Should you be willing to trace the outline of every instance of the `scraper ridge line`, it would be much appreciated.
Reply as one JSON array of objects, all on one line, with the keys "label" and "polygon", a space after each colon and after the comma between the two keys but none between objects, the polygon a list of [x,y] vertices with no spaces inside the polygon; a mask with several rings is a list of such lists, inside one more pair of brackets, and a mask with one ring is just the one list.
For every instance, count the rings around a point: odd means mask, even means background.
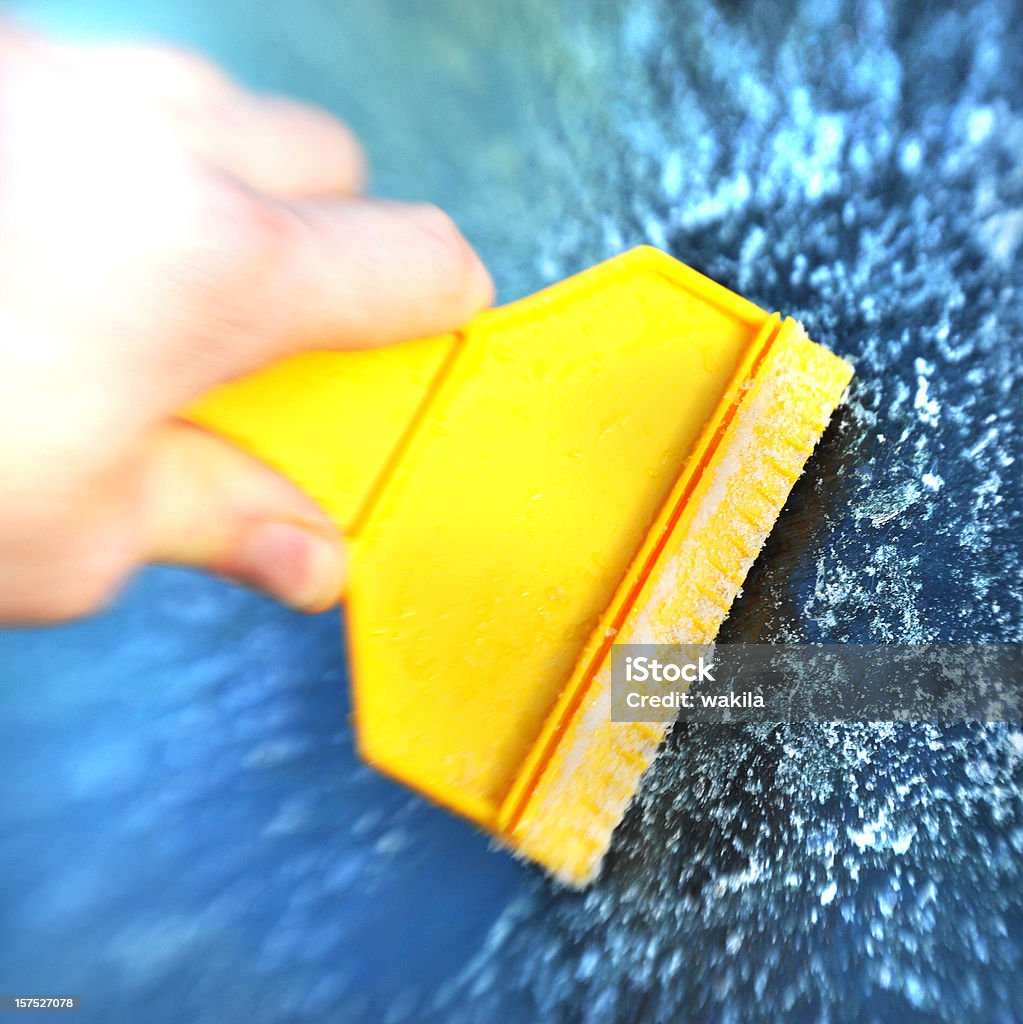
[{"label": "scraper ridge line", "polygon": [[460,330],[452,333],[454,340],[451,349],[439,366],[429,384],[423,397],[368,490],[358,510],[352,518],[347,534],[350,539],[357,538],[398,466],[404,457],[415,435],[425,419],[450,371],[464,348],[467,340],[465,332]]}]

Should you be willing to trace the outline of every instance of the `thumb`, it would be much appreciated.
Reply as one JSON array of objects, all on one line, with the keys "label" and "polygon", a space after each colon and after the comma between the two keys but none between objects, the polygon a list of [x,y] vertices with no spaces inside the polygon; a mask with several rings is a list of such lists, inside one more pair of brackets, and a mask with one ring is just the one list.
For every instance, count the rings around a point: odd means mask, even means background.
[{"label": "thumb", "polygon": [[343,590],[345,561],[341,537],[325,513],[291,483],[270,468],[219,437],[190,424],[175,421],[155,431],[144,457],[146,556],[148,560],[203,568],[268,593],[300,611],[322,611],[338,601]]}]

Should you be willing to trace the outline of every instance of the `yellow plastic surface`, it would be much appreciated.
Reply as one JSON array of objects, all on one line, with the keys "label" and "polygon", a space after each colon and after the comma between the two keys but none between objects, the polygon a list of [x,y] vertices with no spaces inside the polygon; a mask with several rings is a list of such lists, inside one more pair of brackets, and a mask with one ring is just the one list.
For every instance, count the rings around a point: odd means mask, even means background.
[{"label": "yellow plastic surface", "polygon": [[[712,638],[852,371],[806,338],[792,321],[781,321],[656,250],[641,247],[513,305],[484,313],[457,335],[372,353],[304,357],[211,395],[189,413],[279,467],[324,505],[351,536],[349,626],[359,747],[367,760],[476,822],[575,885],[590,878],[663,733],[663,727],[610,724],[605,692],[606,652],[613,638]],[[724,478],[755,481],[766,458],[785,467],[774,484],[744,486],[723,505]]]},{"label": "yellow plastic surface", "polygon": [[314,352],[295,356],[266,371],[220,387],[184,410],[186,418],[225,436],[287,475],[326,510],[342,532],[349,532],[367,502],[433,383],[453,351],[456,337],[449,335],[378,350],[346,353]]},{"label": "yellow plastic surface", "polygon": [[661,254],[641,250],[508,308],[483,315],[468,327],[458,354],[356,540],[352,560],[350,624],[361,747],[366,758],[408,781],[427,778],[431,795],[490,827],[581,652],[712,413],[731,383],[764,314],[740,300],[682,288],[661,269],[675,270]]}]

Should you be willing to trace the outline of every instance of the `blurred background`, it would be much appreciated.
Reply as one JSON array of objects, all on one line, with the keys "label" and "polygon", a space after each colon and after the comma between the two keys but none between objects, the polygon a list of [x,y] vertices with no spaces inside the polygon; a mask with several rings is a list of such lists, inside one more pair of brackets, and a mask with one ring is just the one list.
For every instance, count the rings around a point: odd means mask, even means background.
[{"label": "blurred background", "polygon": [[[185,571],[149,570],[109,613],[70,627],[0,633],[0,991],[79,993],[84,1021],[329,1022],[1010,1021],[1023,1015],[1023,732],[1011,725],[679,726],[618,833],[601,878],[584,894],[564,892],[457,820],[356,763],[349,724],[344,632],[336,614],[304,619],[227,585]],[[74,36],[157,36],[202,49],[250,85],[310,98],[344,117],[364,138],[375,166],[374,192],[437,202],[450,211],[487,260],[507,301],[642,241],[659,246],[762,305],[802,318],[811,336],[857,364],[853,394],[800,481],[726,626],[722,639],[827,642],[1023,640],[1023,485],[1023,10],[1007,0],[943,4],[513,0],[218,0],[21,0],[6,7],[30,23]]]}]

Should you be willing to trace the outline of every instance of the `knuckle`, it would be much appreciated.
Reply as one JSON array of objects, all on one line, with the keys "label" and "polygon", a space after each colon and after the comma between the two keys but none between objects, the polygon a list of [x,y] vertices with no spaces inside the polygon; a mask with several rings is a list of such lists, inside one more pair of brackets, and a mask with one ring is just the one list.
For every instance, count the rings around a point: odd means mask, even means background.
[{"label": "knuckle", "polygon": [[182,249],[174,255],[179,271],[174,277],[200,306],[200,315],[223,316],[228,322],[240,317],[242,325],[246,322],[245,311],[260,299],[259,290],[280,264],[294,229],[287,212],[230,180],[213,179],[203,182],[191,213],[191,221]]},{"label": "knuckle", "polygon": [[250,191],[230,180],[216,178],[207,182],[197,214],[200,229],[204,231],[211,249],[223,262],[225,270],[244,272],[259,270],[268,258],[275,256],[289,236],[291,229],[290,219],[285,212],[256,193]]},{"label": "knuckle", "polygon": [[165,75],[169,83],[175,87],[175,91],[201,96],[211,92],[218,93],[227,90],[231,84],[230,79],[217,65],[195,50],[167,45],[154,44],[140,49],[152,73]]},{"label": "knuckle", "polygon": [[187,193],[179,202],[180,215],[172,218],[171,237],[163,242],[148,267],[155,294],[186,328],[183,332],[164,332],[158,356],[174,359],[179,366],[182,345],[190,356],[189,373],[209,384],[252,368],[250,361],[260,361],[275,334],[273,291],[277,289],[286,269],[296,230],[288,211],[231,179],[202,170],[187,183]]}]

